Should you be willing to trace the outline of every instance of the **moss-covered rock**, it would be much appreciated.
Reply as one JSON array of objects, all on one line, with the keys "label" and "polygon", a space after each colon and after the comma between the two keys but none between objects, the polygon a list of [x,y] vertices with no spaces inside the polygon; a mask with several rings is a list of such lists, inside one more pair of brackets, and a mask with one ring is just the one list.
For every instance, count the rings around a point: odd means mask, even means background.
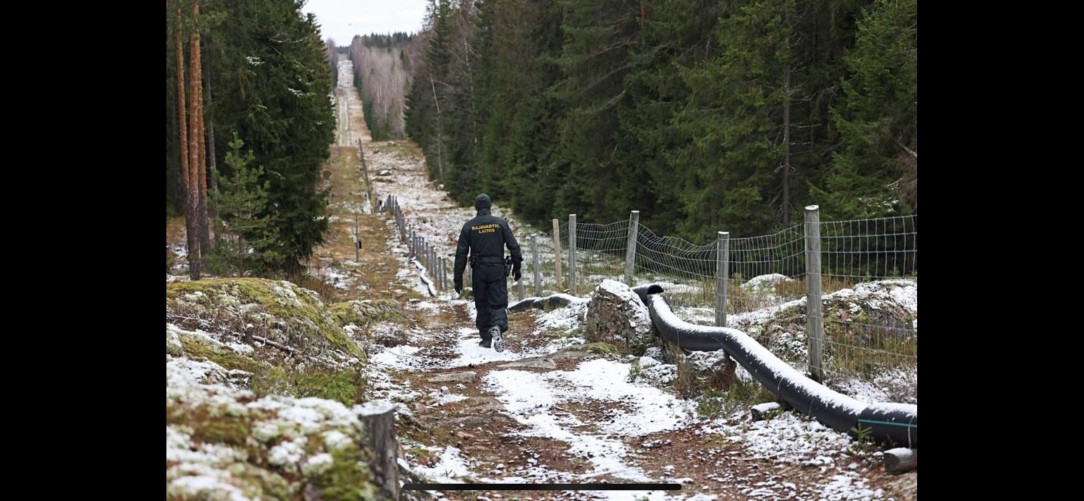
[{"label": "moss-covered rock", "polygon": [[607,278],[596,288],[588,305],[585,324],[586,342],[604,342],[613,345],[620,353],[640,355],[655,339],[649,314],[647,308],[635,293],[625,284]]},{"label": "moss-covered rock", "polygon": [[301,354],[342,362],[354,358],[365,361],[365,353],[358,344],[345,333],[336,314],[324,304],[318,294],[286,281],[278,281],[256,278],[224,278],[195,281],[167,283],[167,319],[183,327],[237,336],[239,341],[266,347],[268,343],[253,341],[258,337],[280,345]]},{"label": "moss-covered rock", "polygon": [[267,361],[254,358],[255,351],[246,345],[235,343],[228,344],[218,341],[207,333],[186,331],[173,325],[167,325],[167,356],[181,357],[213,364],[222,370],[208,371],[208,382],[230,384],[251,390],[258,395],[283,395],[297,397],[315,397],[333,400],[349,405],[361,402],[364,393],[365,381],[360,363],[329,366],[317,363],[291,363],[280,366]]},{"label": "moss-covered rock", "polygon": [[361,327],[377,322],[385,322],[405,324],[411,323],[410,319],[403,311],[397,302],[388,300],[352,300],[331,305],[331,311],[343,326],[351,324]]},{"label": "moss-covered rock", "polygon": [[180,358],[167,361],[166,489],[168,499],[228,499],[238,496],[254,499],[375,499],[380,491],[373,479],[378,475],[372,454],[363,444],[363,427],[355,411],[338,402],[315,398],[298,399],[279,396],[256,397],[253,392],[216,382],[226,369],[212,362],[201,362]]},{"label": "moss-covered rock", "polygon": [[583,346],[586,351],[600,355],[614,357],[620,357],[621,353],[619,349],[612,344],[605,342],[594,342]]}]

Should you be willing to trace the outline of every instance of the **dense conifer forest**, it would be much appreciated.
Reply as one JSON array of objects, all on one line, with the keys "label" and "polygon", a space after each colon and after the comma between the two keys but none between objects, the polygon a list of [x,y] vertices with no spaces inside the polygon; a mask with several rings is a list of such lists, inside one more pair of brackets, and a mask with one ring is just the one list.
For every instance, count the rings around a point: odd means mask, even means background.
[{"label": "dense conifer forest", "polygon": [[511,206],[519,217],[538,224],[576,212],[581,221],[606,222],[627,218],[629,210],[640,210],[644,223],[656,231],[706,243],[720,229],[738,236],[761,234],[799,222],[803,205],[820,204],[823,219],[846,219],[917,213],[917,0],[431,0],[426,31],[418,38],[425,43],[407,97],[406,132],[423,146],[431,173],[462,204],[483,191]]}]

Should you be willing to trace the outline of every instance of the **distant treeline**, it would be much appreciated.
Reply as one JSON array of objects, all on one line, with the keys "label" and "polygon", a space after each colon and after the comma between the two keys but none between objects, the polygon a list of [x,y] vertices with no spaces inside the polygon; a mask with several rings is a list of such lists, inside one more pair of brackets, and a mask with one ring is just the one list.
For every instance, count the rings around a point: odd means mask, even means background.
[{"label": "distant treeline", "polygon": [[583,222],[606,222],[626,218],[630,209],[640,210],[643,223],[660,232],[704,243],[722,229],[736,236],[763,234],[800,221],[804,204],[820,204],[824,220],[917,213],[917,0],[455,0],[430,0],[427,28],[414,42],[424,44],[407,98],[406,132],[423,146],[431,173],[460,203],[467,204],[481,191],[514,208],[518,216],[537,224],[575,212]]},{"label": "distant treeline", "polygon": [[349,56],[354,66],[355,84],[362,98],[366,123],[374,140],[400,139],[406,137],[404,124],[405,92],[410,83],[410,76],[414,70],[413,63],[417,56],[415,36],[404,33],[396,33],[389,35],[355,36],[349,48]]},{"label": "distant treeline", "polygon": [[414,39],[415,35],[402,32],[397,32],[390,34],[373,34],[361,37],[364,44],[369,47],[374,47],[387,48],[404,44],[410,42]]}]

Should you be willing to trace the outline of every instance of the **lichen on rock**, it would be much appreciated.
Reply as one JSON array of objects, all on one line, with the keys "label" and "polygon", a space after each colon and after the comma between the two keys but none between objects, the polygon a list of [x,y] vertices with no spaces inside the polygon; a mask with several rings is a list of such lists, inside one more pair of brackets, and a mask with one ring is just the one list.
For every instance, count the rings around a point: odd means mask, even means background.
[{"label": "lichen on rock", "polygon": [[333,310],[327,307],[316,293],[288,282],[254,278],[224,278],[196,281],[167,283],[167,319],[185,328],[200,329],[230,336],[259,348],[266,348],[270,343],[253,343],[256,337],[283,346],[274,349],[294,350],[313,357],[320,357],[342,362],[354,357],[364,362],[366,356],[358,343],[347,335]]},{"label": "lichen on rock", "polygon": [[633,291],[623,283],[607,279],[597,287],[587,307],[585,327],[585,338],[588,343],[602,342],[614,345],[622,353],[642,354],[649,345],[655,341],[650,318],[647,308]]},{"label": "lichen on rock", "polygon": [[290,499],[300,497],[330,499],[374,499],[380,490],[373,480],[377,475],[371,453],[363,444],[363,427],[354,411],[337,402],[313,398],[298,399],[274,395],[257,399],[251,391],[236,388],[221,379],[222,367],[212,362],[180,358],[167,361],[166,490],[170,499]]}]

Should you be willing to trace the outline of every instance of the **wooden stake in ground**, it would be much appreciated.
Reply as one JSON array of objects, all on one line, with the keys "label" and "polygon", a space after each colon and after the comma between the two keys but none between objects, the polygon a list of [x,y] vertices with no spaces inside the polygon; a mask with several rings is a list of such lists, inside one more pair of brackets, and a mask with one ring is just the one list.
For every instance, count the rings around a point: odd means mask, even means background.
[{"label": "wooden stake in ground", "polygon": [[394,499],[399,499],[398,462],[399,443],[396,434],[394,405],[386,401],[372,401],[361,404],[356,412],[364,430],[363,439],[365,444],[373,453],[373,463],[377,466],[376,470],[378,474],[374,480],[382,489],[381,498]]}]

